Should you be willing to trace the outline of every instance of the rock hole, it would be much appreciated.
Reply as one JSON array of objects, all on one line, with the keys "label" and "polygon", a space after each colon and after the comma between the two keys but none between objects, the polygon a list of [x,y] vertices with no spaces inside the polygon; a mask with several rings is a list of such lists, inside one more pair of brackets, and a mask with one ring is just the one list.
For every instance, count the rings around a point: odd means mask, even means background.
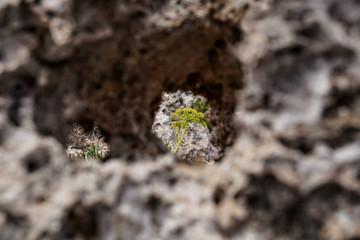
[{"label": "rock hole", "polygon": [[[179,181],[178,180],[177,178],[172,176],[172,177],[169,178],[168,181],[170,185],[171,186],[177,185],[175,184]],[[360,178],[360,171],[359,173],[359,180]]]},{"label": "rock hole", "polygon": [[154,195],[151,195],[147,201],[146,206],[147,204],[148,208],[154,211],[156,211],[159,207],[161,204],[161,199],[158,197]]},{"label": "rock hole", "polygon": [[23,164],[28,173],[33,173],[40,169],[48,164],[49,164],[49,153],[47,149],[45,148],[38,148],[28,155],[23,159]]},{"label": "rock hole", "polygon": [[315,141],[306,137],[305,137],[302,136],[295,139],[293,139],[282,137],[279,138],[280,143],[282,144],[288,148],[301,151],[302,153],[307,154],[311,153],[315,144]]},{"label": "rock hole", "polygon": [[[210,141],[219,151],[219,157],[214,158],[214,161],[220,160],[226,147],[231,145],[235,134],[232,116],[236,101],[236,91],[242,89],[243,69],[237,58],[230,52],[231,43],[241,40],[243,34],[241,29],[230,24],[223,25],[215,21],[208,22],[185,23],[173,32],[155,32],[143,35],[135,45],[123,37],[128,33],[118,31],[116,35],[98,43],[92,43],[77,46],[72,56],[60,65],[52,67],[49,74],[49,84],[42,87],[35,97],[35,103],[37,111],[35,115],[35,123],[41,133],[54,135],[62,144],[66,147],[66,133],[70,130],[73,123],[80,123],[86,132],[91,131],[92,125],[95,120],[107,134],[106,138],[111,148],[111,156],[125,158],[130,157],[137,160],[156,156],[165,152],[164,144],[151,132],[152,120],[159,107],[162,92],[174,92],[180,89],[184,91],[191,91],[195,95],[200,95],[207,99],[211,107],[208,121],[212,127]],[[64,95],[50,96],[64,81],[68,83],[62,86],[61,92],[68,90],[69,101],[61,101]],[[90,123],[88,127],[79,122],[82,119],[88,119]]]},{"label": "rock hole", "polygon": [[20,100],[16,99],[15,99],[13,103],[10,106],[8,110],[8,117],[11,122],[16,126],[20,126],[19,113],[20,104]]},{"label": "rock hole", "polygon": [[80,204],[76,204],[69,209],[67,215],[65,216],[64,223],[60,232],[63,234],[61,239],[93,239],[96,235],[98,226],[96,214],[96,208],[86,208]]},{"label": "rock hole", "polygon": [[213,195],[213,200],[216,205],[219,205],[224,198],[225,197],[225,193],[224,189],[223,189],[219,187],[217,188],[216,189]]},{"label": "rock hole", "polygon": [[226,42],[224,40],[220,39],[216,41],[215,40],[214,46],[222,50],[225,50],[226,46]]},{"label": "rock hole", "polygon": [[296,32],[300,37],[303,37],[307,39],[319,39],[322,35],[323,34],[319,23],[314,23],[312,24],[304,27],[300,29]]}]

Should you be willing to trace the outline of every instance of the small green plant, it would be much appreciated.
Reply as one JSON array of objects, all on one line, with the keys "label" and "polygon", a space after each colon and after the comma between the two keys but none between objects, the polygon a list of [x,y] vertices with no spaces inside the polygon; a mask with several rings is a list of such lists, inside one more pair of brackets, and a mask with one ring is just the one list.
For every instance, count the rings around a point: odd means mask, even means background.
[{"label": "small green plant", "polygon": [[101,152],[99,152],[99,147],[98,142],[95,147],[95,144],[93,144],[89,147],[88,145],[86,148],[86,154],[87,158],[94,158],[98,160],[102,160],[103,158],[103,153]]},{"label": "small green plant", "polygon": [[[177,144],[177,146],[174,152],[174,154],[176,154],[183,139],[188,126],[191,124],[199,124],[205,128],[206,126],[207,128],[207,123],[205,119],[205,117],[202,112],[197,112],[197,110],[190,108],[185,108],[181,109],[177,109],[174,114],[173,112],[170,117],[172,121],[171,128],[172,129],[176,128],[177,132],[177,136],[175,136],[175,141]],[[181,131],[182,129],[182,133],[181,135]]]},{"label": "small green plant", "polygon": [[[198,112],[204,113],[208,111],[210,108],[210,106],[208,102],[206,101],[208,100],[203,100],[205,101],[196,101],[192,103],[192,108],[193,108]],[[210,133],[212,129],[210,123],[206,121],[207,127],[209,129]]]},{"label": "small green plant", "polygon": [[192,108],[194,108],[197,112],[204,113],[210,109],[210,106],[206,100],[204,101],[196,101],[192,103]]},{"label": "small green plant", "polygon": [[74,124],[73,127],[67,136],[67,149],[66,151],[70,159],[78,161],[82,161],[95,160],[101,161],[105,159],[110,153],[110,149],[109,145],[105,141],[105,137],[101,133],[100,129],[97,123],[95,121],[92,131],[86,133],[82,126],[78,124]]}]

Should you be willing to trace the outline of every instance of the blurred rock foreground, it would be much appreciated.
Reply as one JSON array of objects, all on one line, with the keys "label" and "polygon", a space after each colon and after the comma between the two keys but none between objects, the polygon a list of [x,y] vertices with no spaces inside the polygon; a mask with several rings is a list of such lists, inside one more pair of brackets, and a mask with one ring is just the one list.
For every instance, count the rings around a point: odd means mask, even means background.
[{"label": "blurred rock foreground", "polygon": [[[172,239],[311,240],[315,239],[346,240],[360,239],[360,2],[355,0],[306,0],[300,1],[278,0],[199,0],[85,1],[63,0],[1,0],[0,7],[0,240],[71,239]],[[213,130],[216,135],[217,145],[224,149],[223,158],[212,165],[196,166],[175,160],[151,132],[154,114],[158,110],[162,92],[175,92],[179,89],[206,97],[211,105]],[[74,123],[79,123],[88,133],[94,121],[98,123],[111,147],[111,159],[103,164],[79,164],[68,159],[65,152],[66,135]]]}]

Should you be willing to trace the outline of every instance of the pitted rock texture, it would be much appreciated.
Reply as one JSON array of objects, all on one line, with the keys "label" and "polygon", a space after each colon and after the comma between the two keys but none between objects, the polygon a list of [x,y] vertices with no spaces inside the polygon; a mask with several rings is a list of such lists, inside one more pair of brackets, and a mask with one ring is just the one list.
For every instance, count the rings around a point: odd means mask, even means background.
[{"label": "pitted rock texture", "polygon": [[[155,118],[152,127],[152,132],[167,146],[171,146],[170,151],[174,152],[178,144],[174,139],[177,135],[176,128],[171,129],[172,122],[170,116],[173,113],[178,109],[187,108],[192,108],[194,101],[206,102],[206,98],[199,96],[195,96],[190,92],[183,92],[179,90],[175,93],[162,93],[162,100],[158,110],[155,114]],[[211,142],[211,134],[208,128],[205,128],[198,124],[190,124],[187,129],[181,144],[176,154],[180,158],[191,163],[212,163],[214,160],[219,158],[219,149],[214,146]]]},{"label": "pitted rock texture", "polygon": [[[209,239],[344,240],[360,238],[360,140],[360,94],[360,63],[359,2],[354,0],[307,0],[299,1],[277,0],[215,0],[211,1],[163,0],[139,1],[7,0],[0,3],[0,239]],[[151,125],[161,100],[161,92],[175,92],[179,89],[207,97],[212,108],[214,134],[225,149],[221,161],[211,165],[195,166],[176,161],[151,132]],[[88,131],[96,120],[111,145],[112,157],[103,164],[78,164],[68,159],[64,147],[66,136],[73,123],[78,122]]]}]

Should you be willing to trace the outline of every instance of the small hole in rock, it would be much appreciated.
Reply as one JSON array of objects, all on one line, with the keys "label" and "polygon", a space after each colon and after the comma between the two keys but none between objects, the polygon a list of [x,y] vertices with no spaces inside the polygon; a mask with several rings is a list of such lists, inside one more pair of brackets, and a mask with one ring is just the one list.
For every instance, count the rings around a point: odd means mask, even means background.
[{"label": "small hole in rock", "polygon": [[23,161],[24,166],[28,173],[32,173],[49,164],[49,153],[47,149],[45,148],[39,148],[37,149],[36,149],[31,153],[24,158]]},{"label": "small hole in rock", "polygon": [[175,177],[171,177],[168,181],[169,181],[170,186],[174,186],[178,181],[179,180]]},{"label": "small hole in rock", "polygon": [[223,199],[225,195],[225,191],[222,188],[218,187],[215,191],[213,196],[213,200],[216,205],[220,204]]},{"label": "small hole in rock", "polygon": [[226,47],[226,42],[225,41],[220,39],[221,40],[217,40],[214,44],[214,46],[222,50],[224,50]]},{"label": "small hole in rock", "polygon": [[161,204],[161,199],[158,197],[154,195],[151,195],[148,200],[146,206],[147,204],[148,208],[154,211],[156,211]]},{"label": "small hole in rock", "polygon": [[64,224],[61,229],[62,237],[61,239],[93,239],[96,234],[98,228],[98,224],[96,214],[97,211],[95,207],[85,207],[78,203],[69,209],[67,213],[64,218]]}]

